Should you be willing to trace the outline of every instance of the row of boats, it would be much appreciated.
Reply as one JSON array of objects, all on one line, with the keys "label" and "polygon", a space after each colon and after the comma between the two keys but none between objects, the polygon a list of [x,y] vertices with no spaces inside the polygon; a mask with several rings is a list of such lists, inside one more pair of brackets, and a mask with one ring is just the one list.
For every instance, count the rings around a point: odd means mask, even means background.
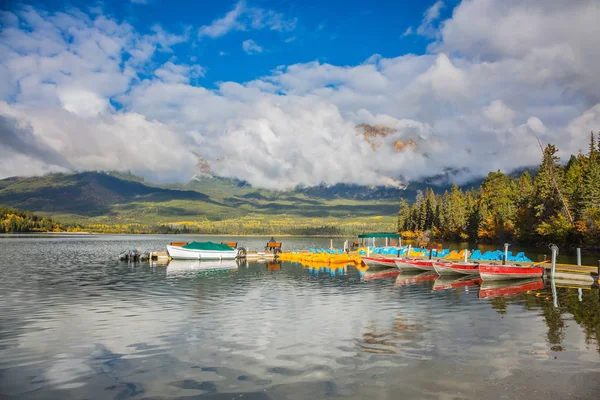
[{"label": "row of boats", "polygon": [[362,260],[370,269],[395,267],[401,271],[425,271],[434,272],[442,276],[458,275],[477,276],[485,281],[540,278],[543,274],[543,267],[535,265],[530,266],[515,264],[502,265],[490,263],[460,262],[439,259],[435,260],[431,259],[408,258],[394,257],[369,257],[363,256]]}]

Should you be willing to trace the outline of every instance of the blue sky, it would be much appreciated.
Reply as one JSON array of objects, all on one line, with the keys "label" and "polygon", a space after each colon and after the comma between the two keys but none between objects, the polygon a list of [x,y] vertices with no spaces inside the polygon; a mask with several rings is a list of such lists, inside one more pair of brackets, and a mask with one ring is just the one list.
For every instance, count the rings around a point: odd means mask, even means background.
[{"label": "blue sky", "polygon": [[[397,185],[452,170],[451,179],[460,183],[499,169],[506,172],[540,163],[538,139],[558,145],[563,159],[587,146],[590,131],[600,128],[600,84],[596,69],[600,62],[600,9],[597,0],[440,0],[424,2],[292,1],[249,0],[234,2],[166,1],[159,0],[106,2],[23,1],[5,0],[0,7],[0,178],[18,175],[38,175],[54,171],[127,170],[157,182],[187,181],[202,172],[198,164],[209,165],[214,174],[242,179],[258,186],[277,189],[324,184]],[[360,124],[379,125],[388,129],[388,136],[366,140]]]},{"label": "blue sky", "polygon": [[[366,7],[364,1],[352,0],[319,1],[315,0],[296,1],[252,0],[242,2],[246,7],[271,11],[280,14],[285,21],[295,21],[293,28],[272,30],[268,27],[260,29],[246,28],[242,31],[233,30],[217,38],[199,38],[194,34],[200,27],[209,25],[233,10],[240,3],[235,1],[156,0],[126,1],[106,1],[102,2],[45,0],[25,3],[50,11],[60,11],[73,7],[87,11],[101,6],[103,14],[113,16],[116,20],[129,22],[138,32],[148,32],[153,25],[158,24],[167,31],[177,33],[190,32],[190,40],[172,47],[173,53],[156,57],[157,62],[174,57],[181,62],[201,64],[207,71],[201,83],[209,85],[214,82],[226,80],[244,82],[266,74],[275,67],[317,60],[337,65],[357,65],[374,54],[390,57],[408,53],[424,54],[431,38],[419,35],[402,35],[410,27],[416,29],[421,23],[424,13],[436,1],[372,1]],[[263,49],[261,53],[249,55],[242,49],[242,42],[252,40]],[[13,9],[22,6],[25,2],[8,0],[4,9]],[[451,13],[453,2],[447,2],[441,10],[442,17]]]}]

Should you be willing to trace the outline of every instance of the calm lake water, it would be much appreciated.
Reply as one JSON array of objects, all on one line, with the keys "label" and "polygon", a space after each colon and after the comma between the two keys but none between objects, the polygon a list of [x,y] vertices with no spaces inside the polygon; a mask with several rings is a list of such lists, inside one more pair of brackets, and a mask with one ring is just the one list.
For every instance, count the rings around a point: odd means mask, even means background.
[{"label": "calm lake water", "polygon": [[[163,267],[146,263],[128,264],[115,259],[124,249],[163,250],[168,241],[184,239],[221,241],[221,237],[161,236],[10,237],[0,237],[0,399],[165,399],[202,397],[220,399],[416,398],[421,399],[536,399],[597,398],[600,388],[600,306],[598,289],[557,288],[556,308],[549,285],[501,298],[476,282],[452,282],[425,275],[413,276],[400,275],[373,279],[368,272],[363,278],[355,267],[313,270],[294,263],[241,263],[238,268],[218,271],[198,271],[193,263],[175,262]],[[286,249],[329,246],[328,238],[281,238]],[[267,239],[246,237],[236,239],[251,250],[262,247]]]}]

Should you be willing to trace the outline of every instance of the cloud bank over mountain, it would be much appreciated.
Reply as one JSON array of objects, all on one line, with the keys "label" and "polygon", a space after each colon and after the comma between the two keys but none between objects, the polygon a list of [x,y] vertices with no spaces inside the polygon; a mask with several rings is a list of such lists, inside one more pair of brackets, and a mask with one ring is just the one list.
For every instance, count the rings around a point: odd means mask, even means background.
[{"label": "cloud bank over mountain", "polygon": [[[528,0],[465,0],[453,10],[451,17],[433,27],[431,13],[425,13],[423,34],[433,39],[425,55],[406,54],[391,58],[374,55],[359,65],[339,66],[316,61],[278,67],[266,76],[242,83],[224,81],[211,88],[198,85],[197,78],[209,73],[200,56],[195,65],[179,62],[173,49],[192,40],[211,40],[227,33],[225,21],[235,28],[244,3],[211,25],[170,33],[157,25],[144,34],[129,24],[104,15],[72,10],[51,13],[28,7],[0,13],[0,177],[68,170],[111,169],[128,170],[156,181],[187,181],[196,172],[197,154],[206,160],[216,174],[240,178],[260,187],[277,188],[339,183],[380,184],[400,179],[411,180],[452,169],[455,180],[464,181],[496,169],[509,170],[539,163],[540,153],[536,138],[557,144],[564,155],[586,147],[590,130],[600,128],[600,81],[596,73],[600,60],[600,48],[595,43],[600,34],[600,8],[594,0]],[[355,127],[361,123],[385,125],[396,132],[380,139],[385,143],[374,148]],[[286,17],[264,9],[259,20],[272,29]],[[396,153],[393,142],[417,137],[421,144],[416,151],[411,145]],[[158,57],[173,53],[171,60],[159,64]]]}]

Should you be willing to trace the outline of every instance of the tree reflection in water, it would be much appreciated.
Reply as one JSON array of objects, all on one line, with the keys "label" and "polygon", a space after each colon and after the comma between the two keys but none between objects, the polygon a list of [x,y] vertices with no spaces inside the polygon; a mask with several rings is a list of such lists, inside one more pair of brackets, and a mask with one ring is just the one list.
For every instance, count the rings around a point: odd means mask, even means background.
[{"label": "tree reflection in water", "polygon": [[587,345],[595,344],[597,350],[600,354],[600,308],[599,289],[584,289],[580,301],[578,288],[557,288],[558,308],[553,307],[552,292],[548,286],[538,291],[520,294],[510,298],[498,297],[489,300],[491,307],[504,316],[507,312],[507,305],[511,303],[519,303],[529,310],[541,310],[541,314],[544,318],[548,331],[546,338],[553,351],[560,351],[564,350],[562,343],[565,337],[565,329],[564,314],[571,314],[576,323],[580,325],[585,335],[585,341]]}]

